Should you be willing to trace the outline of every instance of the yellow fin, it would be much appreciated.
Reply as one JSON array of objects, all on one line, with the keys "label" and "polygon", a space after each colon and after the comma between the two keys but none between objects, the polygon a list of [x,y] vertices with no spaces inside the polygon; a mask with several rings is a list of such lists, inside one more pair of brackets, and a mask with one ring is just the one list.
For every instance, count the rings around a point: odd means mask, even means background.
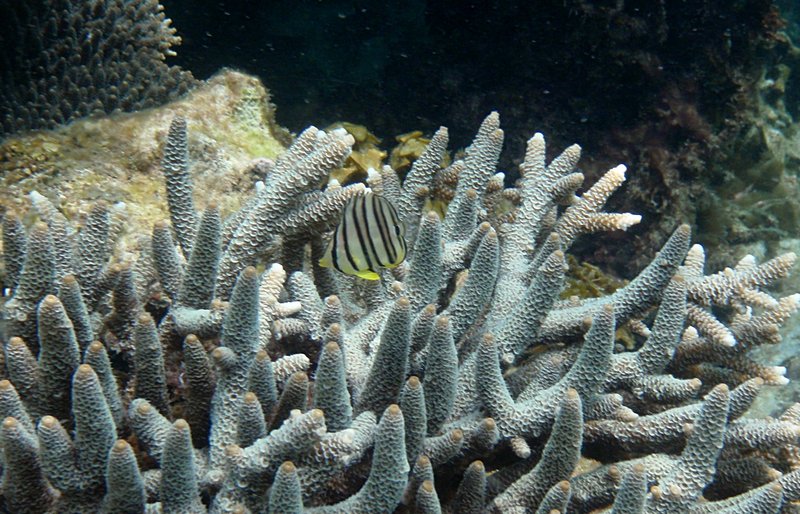
[{"label": "yellow fin", "polygon": [[367,270],[363,271],[359,271],[353,274],[361,278],[368,280],[379,280],[380,277],[377,273]]},{"label": "yellow fin", "polygon": [[326,254],[326,255],[321,258],[320,258],[318,262],[321,267],[332,268],[332,264],[331,259],[329,254]]}]

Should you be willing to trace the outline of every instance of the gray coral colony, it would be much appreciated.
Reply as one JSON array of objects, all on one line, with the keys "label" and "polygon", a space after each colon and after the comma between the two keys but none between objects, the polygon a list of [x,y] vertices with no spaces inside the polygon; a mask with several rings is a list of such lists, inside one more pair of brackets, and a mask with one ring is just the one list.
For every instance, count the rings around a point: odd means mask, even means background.
[{"label": "gray coral colony", "polygon": [[[786,383],[783,368],[759,364],[748,355],[756,346],[780,342],[779,327],[797,310],[798,296],[773,297],[764,289],[788,274],[796,258],[789,253],[759,264],[751,256],[718,273],[704,273],[704,248],[691,244],[689,226],[678,226],[646,268],[626,286],[600,299],[559,298],[565,278],[565,253],[580,235],[630,228],[640,216],[602,211],[605,201],[625,181],[625,166],[611,169],[580,195],[579,146],[571,146],[546,163],[544,136],[536,133],[528,142],[518,181],[510,188],[496,169],[503,140],[497,113],[487,116],[463,157],[442,168],[449,132],[441,127],[403,181],[391,167],[371,171],[365,184],[317,186],[348,156],[354,139],[342,130],[305,129],[271,167],[249,202],[223,219],[214,204],[198,210],[192,195],[185,120],[175,118],[162,148],[170,220],[157,223],[135,260],[112,259],[125,210],[98,201],[79,230],[42,194],[29,195],[37,222],[29,227],[10,212],[3,217],[3,255],[9,295],[4,304],[4,380],[0,381],[3,506],[13,513],[78,512],[245,512],[388,513],[400,509],[415,512],[588,512],[606,507],[615,513],[781,513],[800,498],[800,471],[795,471],[800,414],[797,403],[775,420],[741,417],[762,387]],[[633,348],[615,348],[615,331],[624,328],[636,336]],[[443,217],[425,207],[434,194],[451,198]]]}]

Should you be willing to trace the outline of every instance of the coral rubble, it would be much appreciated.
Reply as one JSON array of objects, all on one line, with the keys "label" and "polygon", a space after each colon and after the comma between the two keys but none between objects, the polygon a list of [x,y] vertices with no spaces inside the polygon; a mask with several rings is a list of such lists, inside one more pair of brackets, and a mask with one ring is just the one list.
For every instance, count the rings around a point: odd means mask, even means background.
[{"label": "coral rubble", "polygon": [[[796,404],[777,419],[742,418],[761,388],[786,383],[782,368],[757,364],[747,357],[751,348],[780,341],[779,328],[797,309],[800,295],[774,298],[765,289],[788,274],[796,258],[790,253],[761,264],[749,257],[720,273],[705,275],[705,249],[691,243],[688,225],[678,226],[649,265],[630,282],[601,297],[559,299],[567,269],[566,251],[582,235],[627,229],[641,220],[636,214],[602,212],[603,205],[625,180],[625,166],[614,167],[580,195],[579,147],[573,145],[547,164],[544,137],[537,133],[528,142],[517,185],[506,189],[496,168],[504,137],[496,112],[485,118],[465,156],[442,168],[449,132],[441,127],[402,181],[391,167],[369,171],[366,182],[346,185],[325,178],[346,159],[355,140],[343,130],[306,129],[268,168],[252,197],[224,220],[213,202],[198,212],[187,170],[192,127],[177,116],[164,131],[163,160],[171,223],[157,222],[136,262],[112,257],[116,234],[109,206],[99,202],[80,231],[42,195],[30,195],[36,222],[28,229],[14,216],[4,217],[4,254],[9,294],[4,303],[4,379],[0,384],[3,502],[11,512],[253,512],[388,513],[400,509],[419,512],[586,512],[609,507],[615,512],[777,512],[800,499],[797,443],[800,407]],[[393,202],[408,228],[409,257],[398,269],[382,270],[381,280],[367,282],[317,265],[329,234],[347,200],[368,188]],[[443,218],[424,207],[435,190],[449,187],[451,200]],[[631,348],[615,347],[615,331],[624,327],[635,336]]]}]

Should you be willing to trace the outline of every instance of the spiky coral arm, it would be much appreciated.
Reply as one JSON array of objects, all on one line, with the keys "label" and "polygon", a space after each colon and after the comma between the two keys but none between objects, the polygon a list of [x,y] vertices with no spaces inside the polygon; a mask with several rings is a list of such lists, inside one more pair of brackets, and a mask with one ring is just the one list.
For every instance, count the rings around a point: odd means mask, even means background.
[{"label": "spiky coral arm", "polygon": [[[194,237],[188,264],[182,260],[164,225],[156,228],[156,246],[134,263],[107,263],[115,233],[108,207],[99,206],[83,232],[73,231],[51,203],[35,198],[36,210],[48,225],[30,230],[28,248],[36,239],[55,256],[70,253],[62,245],[84,239],[98,250],[73,262],[74,278],[45,282],[59,289],[63,309],[34,284],[26,312],[39,312],[32,333],[45,352],[38,364],[24,341],[13,337],[5,347],[8,388],[0,381],[0,409],[25,428],[37,417],[42,472],[61,492],[57,508],[96,510],[119,504],[120,477],[129,477],[135,511],[147,497],[146,511],[210,508],[211,512],[266,511],[270,502],[287,510],[392,511],[401,503],[421,511],[482,512],[499,504],[533,512],[557,509],[580,512],[612,506],[619,511],[649,509],[768,509],[799,497],[795,473],[780,476],[760,455],[770,455],[780,463],[786,454],[773,449],[795,444],[800,417],[792,409],[774,422],[741,418],[764,383],[783,383],[782,369],[753,363],[747,353],[763,341],[777,342],[777,329],[797,309],[797,296],[774,299],[762,289],[788,272],[792,255],[759,265],[749,257],[721,275],[704,276],[702,249],[689,247],[689,228],[679,227],[650,265],[627,286],[597,300],[560,299],[566,253],[574,239],[598,229],[627,229],[636,216],[602,212],[602,205],[625,178],[618,166],[578,197],[580,148],[573,146],[547,164],[543,136],[530,139],[519,182],[504,190],[503,175],[494,169],[502,140],[497,114],[491,114],[461,161],[439,170],[447,133],[440,130],[426,155],[403,182],[389,167],[369,174],[367,183],[420,223],[407,234],[410,251],[406,263],[368,284],[317,265],[325,235],[342,204],[365,186],[318,185],[317,180],[349,150],[349,136],[309,129],[275,162],[255,198],[223,223],[213,206],[207,209]],[[76,421],[72,439],[40,391],[49,382]],[[124,447],[113,441],[130,427],[149,468],[138,476]],[[84,363],[95,367],[95,380],[80,366],[71,385],[51,359],[63,353],[67,367],[85,344]],[[444,219],[423,209],[425,198],[433,191],[453,199]],[[593,456],[600,445],[608,462],[591,471],[573,470],[577,456]],[[630,327],[642,344],[629,351],[614,347],[614,331]],[[54,256],[41,266],[55,277],[71,268],[56,265]],[[101,420],[94,435],[75,415]],[[151,301],[154,280],[171,302]],[[660,495],[645,496],[641,482],[656,484]],[[163,351],[163,360],[145,358],[154,344]],[[89,327],[100,343],[78,334],[78,326]],[[265,264],[263,276],[246,264]],[[128,366],[126,374],[114,376],[119,365]]]}]

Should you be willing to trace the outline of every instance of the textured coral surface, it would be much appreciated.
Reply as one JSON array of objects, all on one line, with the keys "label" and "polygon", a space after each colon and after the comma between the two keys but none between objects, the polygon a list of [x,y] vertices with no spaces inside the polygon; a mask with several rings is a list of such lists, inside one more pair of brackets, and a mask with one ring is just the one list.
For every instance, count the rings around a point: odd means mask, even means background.
[{"label": "textured coral surface", "polygon": [[[504,137],[497,112],[486,117],[463,157],[442,168],[449,132],[442,126],[403,180],[388,166],[368,172],[367,182],[344,185],[326,178],[348,157],[355,140],[344,130],[305,129],[275,161],[256,161],[259,182],[241,207],[223,215],[217,202],[205,200],[190,170],[204,157],[188,105],[150,133],[163,177],[162,221],[126,227],[124,210],[102,201],[94,202],[81,225],[41,193],[29,193],[30,213],[24,217],[8,212],[2,219],[6,296],[3,305],[4,380],[0,381],[3,508],[11,512],[484,512],[589,512],[610,507],[614,513],[790,512],[800,495],[796,440],[800,434],[800,404],[793,405],[777,419],[741,417],[762,388],[786,384],[785,369],[756,363],[747,355],[755,346],[780,343],[780,326],[797,310],[800,295],[772,296],[766,288],[788,275],[797,257],[790,253],[762,263],[749,256],[719,273],[705,275],[705,249],[692,243],[689,226],[679,225],[634,280],[597,298],[562,297],[570,245],[586,234],[601,246],[605,232],[625,230],[641,221],[638,214],[603,212],[604,203],[625,182],[626,167],[617,165],[584,189],[577,144],[547,163],[544,136],[530,137],[516,184],[508,188],[496,168]],[[364,281],[317,265],[345,202],[368,189],[392,201],[407,226],[408,259],[376,281]],[[125,229],[146,240],[137,255],[114,251]],[[452,197],[444,216],[425,208],[434,190]],[[620,328],[629,333],[628,346],[615,344]]]}]

